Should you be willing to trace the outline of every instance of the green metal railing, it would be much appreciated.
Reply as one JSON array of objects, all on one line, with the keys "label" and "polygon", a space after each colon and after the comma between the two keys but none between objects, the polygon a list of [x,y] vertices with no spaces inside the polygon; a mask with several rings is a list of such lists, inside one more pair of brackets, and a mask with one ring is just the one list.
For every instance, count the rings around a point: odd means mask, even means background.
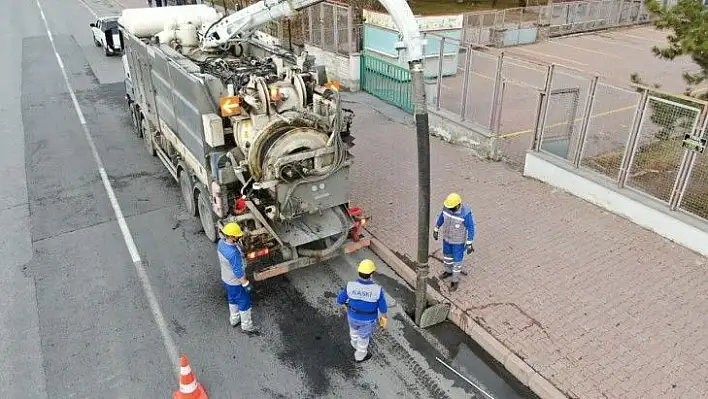
[{"label": "green metal railing", "polygon": [[411,78],[409,70],[404,67],[373,56],[370,54],[362,53],[360,59],[361,65],[360,74],[361,72],[360,84],[362,89],[380,99],[398,107],[409,113],[413,113],[411,85]]}]

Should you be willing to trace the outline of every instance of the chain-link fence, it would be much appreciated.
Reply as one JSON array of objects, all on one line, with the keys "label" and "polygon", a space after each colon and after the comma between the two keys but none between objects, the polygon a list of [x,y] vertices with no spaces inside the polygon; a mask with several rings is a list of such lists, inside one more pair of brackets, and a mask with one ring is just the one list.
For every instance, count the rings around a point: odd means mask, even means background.
[{"label": "chain-link fence", "polygon": [[548,36],[551,37],[600,29],[646,23],[650,22],[650,15],[643,1],[608,0],[600,1],[575,1],[547,6],[543,6],[544,10],[541,14],[548,17]]},{"label": "chain-link fence", "polygon": [[486,46],[501,47],[532,43],[552,37],[601,29],[647,23],[651,21],[651,17],[643,1],[625,0],[580,0],[548,5],[532,5],[495,11],[472,12],[463,14],[463,43]]},{"label": "chain-link fence", "polygon": [[495,110],[493,132],[497,133],[499,150],[507,162],[519,169],[523,167],[526,152],[531,148],[535,120],[538,114],[539,96],[543,90],[547,79],[548,66],[535,62],[503,54],[501,64],[501,91]]},{"label": "chain-link fence", "polygon": [[301,22],[302,30],[305,32],[303,40],[306,43],[316,47],[343,55],[361,52],[362,28],[360,24],[354,24],[353,13],[351,7],[339,4],[324,2],[306,9],[301,12]]},{"label": "chain-link fence", "polygon": [[708,220],[708,156],[705,152],[706,141],[708,141],[708,133],[704,128],[703,136],[698,143],[700,152],[696,151],[694,161],[690,166],[685,190],[680,201],[680,208],[683,210],[705,219]]},{"label": "chain-link fence", "polygon": [[593,116],[586,135],[581,162],[581,166],[597,172],[610,179],[617,181],[630,133],[632,129],[638,108],[640,96],[636,91],[625,89],[610,85],[599,83],[595,93],[593,108]]},{"label": "chain-link fence", "polygon": [[686,135],[690,135],[696,130],[701,112],[701,108],[654,95],[650,95],[644,103],[642,111],[643,115],[640,122],[634,150],[629,159],[629,167],[627,172],[626,185],[641,191],[667,203],[671,200],[676,188],[677,179],[684,152],[683,141]]},{"label": "chain-link fence", "polygon": [[[679,209],[708,220],[708,162],[704,153],[708,136],[708,102],[643,87],[633,91],[599,83],[597,77],[591,77],[586,90],[583,85],[573,85],[567,78],[559,88],[550,83],[542,93],[539,109],[538,127],[534,131],[534,149],[566,160],[570,167],[581,167],[613,180],[619,188],[627,187],[666,204],[671,211]],[[558,66],[552,66],[551,81],[555,80]],[[554,112],[559,121],[555,127],[551,116]],[[581,94],[584,89],[587,93],[585,101]],[[574,109],[583,109],[575,114]]]}]

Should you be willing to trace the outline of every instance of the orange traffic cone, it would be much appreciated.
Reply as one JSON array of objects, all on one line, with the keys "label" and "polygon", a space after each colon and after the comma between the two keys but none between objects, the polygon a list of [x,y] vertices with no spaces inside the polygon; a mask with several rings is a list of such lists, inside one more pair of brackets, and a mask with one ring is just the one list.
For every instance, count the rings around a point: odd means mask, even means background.
[{"label": "orange traffic cone", "polygon": [[174,392],[173,399],[209,399],[203,387],[197,381],[196,377],[192,371],[188,360],[185,355],[180,355],[180,367],[179,390]]}]

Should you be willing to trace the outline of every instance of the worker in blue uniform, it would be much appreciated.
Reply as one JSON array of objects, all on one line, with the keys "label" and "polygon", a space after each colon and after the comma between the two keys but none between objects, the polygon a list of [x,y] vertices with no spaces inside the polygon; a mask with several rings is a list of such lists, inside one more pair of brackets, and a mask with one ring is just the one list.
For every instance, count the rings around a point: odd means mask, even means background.
[{"label": "worker in blue uniform", "polygon": [[218,241],[217,251],[221,269],[221,277],[226,291],[229,308],[231,325],[235,327],[240,323],[241,329],[245,332],[253,332],[254,330],[251,313],[251,303],[250,294],[252,287],[245,275],[245,265],[242,251],[239,245],[239,241],[244,234],[238,223],[230,222],[225,225],[222,230],[224,237]]},{"label": "worker in blue uniform", "polygon": [[473,242],[475,231],[475,225],[472,212],[466,205],[462,204],[462,197],[456,193],[450,193],[444,201],[444,207],[437,220],[433,233],[434,240],[438,240],[440,231],[442,231],[444,272],[439,277],[441,280],[452,276],[452,281],[450,287],[450,291],[454,291],[458,288],[462,267],[462,263],[465,253],[468,255],[474,252]]},{"label": "worker in blue uniform", "polygon": [[386,329],[387,319],[387,305],[383,288],[373,282],[370,278],[377,268],[371,259],[363,259],[358,266],[359,278],[355,281],[348,282],[345,288],[340,291],[337,298],[337,302],[346,308],[351,341],[350,342],[355,351],[354,357],[356,362],[360,363],[370,359],[372,355],[368,351],[370,339],[374,332],[378,321],[382,327]]}]

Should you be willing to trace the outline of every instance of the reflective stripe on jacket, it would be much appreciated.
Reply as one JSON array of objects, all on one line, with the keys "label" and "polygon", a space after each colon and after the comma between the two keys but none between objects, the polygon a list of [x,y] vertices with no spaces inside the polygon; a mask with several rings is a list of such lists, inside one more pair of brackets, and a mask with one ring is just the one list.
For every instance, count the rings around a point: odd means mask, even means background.
[{"label": "reflective stripe on jacket", "polygon": [[341,290],[336,301],[342,305],[347,304],[348,308],[348,315],[352,318],[358,320],[377,320],[379,312],[383,314],[387,313],[387,306],[384,293],[381,287],[370,280],[364,280],[360,279],[348,283],[345,289]]},{"label": "reflective stripe on jacket", "polygon": [[470,209],[466,206],[462,205],[458,212],[454,213],[447,208],[442,211],[438,219],[437,226],[440,230],[442,239],[451,244],[463,244],[468,241],[472,241],[474,237],[474,220]]}]

